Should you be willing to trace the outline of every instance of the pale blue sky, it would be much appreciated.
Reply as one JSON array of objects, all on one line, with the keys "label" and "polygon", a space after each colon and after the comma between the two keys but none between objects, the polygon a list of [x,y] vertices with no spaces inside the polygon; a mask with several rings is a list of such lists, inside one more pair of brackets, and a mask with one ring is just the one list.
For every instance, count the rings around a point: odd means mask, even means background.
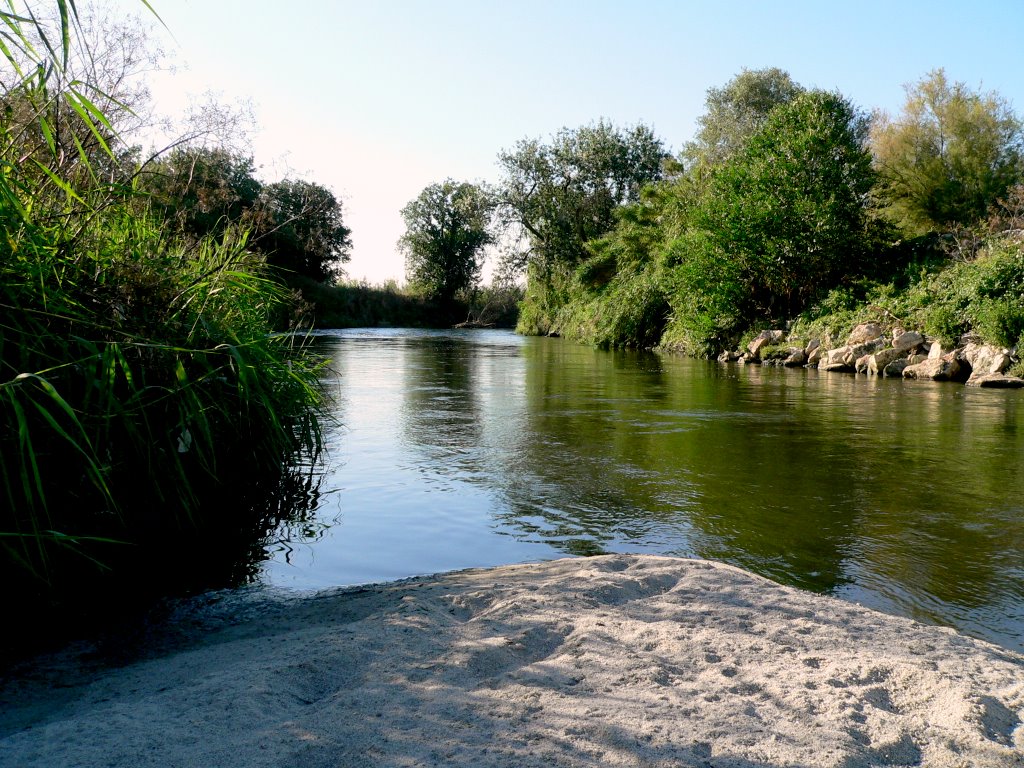
[{"label": "pale blue sky", "polygon": [[[464,0],[151,0],[176,38],[166,46],[189,70],[158,81],[155,95],[170,112],[181,107],[181,93],[215,90],[225,100],[250,99],[259,129],[252,143],[256,161],[272,179],[285,166],[333,189],[344,200],[346,220],[353,230],[354,248],[348,274],[374,282],[403,277],[403,262],[394,245],[403,230],[399,209],[426,185],[444,179],[497,181],[496,154],[524,137],[542,137],[604,117],[622,125],[645,122],[675,151],[691,138],[708,88],[723,85],[743,68],[782,67],[803,85],[839,90],[863,108],[899,109],[905,84],[938,67],[972,87],[998,91],[1024,113],[1024,0],[804,2],[643,2],[520,1],[504,3]],[[138,0],[116,0],[121,5],[135,7]]]}]

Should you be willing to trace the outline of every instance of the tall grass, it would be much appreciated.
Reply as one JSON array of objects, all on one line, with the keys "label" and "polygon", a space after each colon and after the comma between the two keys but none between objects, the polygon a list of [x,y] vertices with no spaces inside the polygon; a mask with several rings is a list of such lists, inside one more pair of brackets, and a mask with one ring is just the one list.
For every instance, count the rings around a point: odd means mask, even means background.
[{"label": "tall grass", "polygon": [[66,76],[76,41],[77,12],[73,0],[56,0],[55,30],[27,9],[17,12],[12,2],[0,12],[2,52],[15,76],[0,97],[0,359],[0,574],[22,601],[58,602],[82,584],[83,575],[118,568],[131,578],[181,556],[179,548],[263,525],[252,490],[271,492],[287,480],[287,459],[296,452],[319,451],[317,364],[294,336],[269,332],[287,295],[263,274],[263,264],[247,250],[245,232],[229,230],[221,240],[178,241],[132,185],[134,169],[121,162],[112,101],[93,98],[102,90]]}]

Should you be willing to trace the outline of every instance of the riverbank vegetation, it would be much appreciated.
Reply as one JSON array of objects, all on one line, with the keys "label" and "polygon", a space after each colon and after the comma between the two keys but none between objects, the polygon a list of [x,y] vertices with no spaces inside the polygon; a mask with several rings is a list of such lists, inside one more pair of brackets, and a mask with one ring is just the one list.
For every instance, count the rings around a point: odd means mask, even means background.
[{"label": "riverbank vegetation", "polygon": [[864,112],[839,93],[805,89],[778,68],[743,72],[721,88],[711,88],[698,134],[676,158],[643,126],[625,132],[602,123],[559,134],[548,144],[528,140],[500,156],[505,175],[496,189],[500,208],[518,230],[507,259],[523,268],[528,282],[518,329],[524,333],[560,335],[601,346],[664,347],[703,357],[732,349],[764,328],[834,329],[844,335],[856,324],[876,320],[953,343],[966,334],[995,345],[1015,347],[1024,332],[1024,257],[1021,252],[1024,146],[1021,121],[998,94],[973,91],[936,70],[906,88],[906,103],[898,116]]},{"label": "riverbank vegetation", "polygon": [[[230,552],[247,552],[281,519],[309,507],[315,488],[286,460],[300,453],[312,461],[320,447],[318,364],[298,336],[270,332],[289,311],[290,298],[281,269],[320,279],[344,258],[347,236],[336,201],[323,187],[301,181],[259,186],[225,154],[193,140],[164,156],[143,160],[128,142],[129,130],[145,105],[131,100],[130,81],[103,74],[130,69],[128,62],[105,61],[101,71],[82,42],[97,33],[117,36],[117,28],[95,29],[68,0],[56,0],[53,18],[0,11],[5,39],[0,125],[0,389],[0,566],[13,614],[38,623],[38,614],[68,616],[97,610],[118,593],[160,593],[168,584],[206,586],[238,578]],[[212,177],[210,184],[178,185],[187,166],[193,182]],[[229,174],[206,173],[220,161]]]}]

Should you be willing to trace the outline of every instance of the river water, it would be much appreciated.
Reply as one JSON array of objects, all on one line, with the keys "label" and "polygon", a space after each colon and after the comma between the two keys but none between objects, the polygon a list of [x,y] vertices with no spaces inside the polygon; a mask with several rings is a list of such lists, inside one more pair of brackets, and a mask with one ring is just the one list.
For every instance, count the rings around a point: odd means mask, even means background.
[{"label": "river water", "polygon": [[714,363],[655,353],[601,351],[556,339],[519,337],[509,332],[374,329],[323,332],[316,347],[332,361],[323,381],[333,402],[324,463],[313,469],[320,493],[311,517],[280,529],[261,572],[262,581],[283,587],[312,588],[382,581],[452,569],[613,552],[638,552],[708,558],[732,563],[780,582],[966,632],[1016,650],[1024,650],[1024,392],[978,390],[956,385]]}]

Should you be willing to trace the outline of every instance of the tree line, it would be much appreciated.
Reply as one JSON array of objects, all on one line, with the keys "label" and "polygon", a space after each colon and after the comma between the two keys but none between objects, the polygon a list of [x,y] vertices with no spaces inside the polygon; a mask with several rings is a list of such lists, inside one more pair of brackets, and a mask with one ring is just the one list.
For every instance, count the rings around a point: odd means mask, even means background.
[{"label": "tree line", "polygon": [[[1024,303],[1010,294],[969,296],[954,307],[909,306],[906,291],[964,256],[962,243],[971,242],[970,257],[991,252],[1018,282],[1024,274],[1002,232],[1020,230],[1024,152],[1021,120],[999,94],[974,90],[936,70],[906,87],[906,100],[899,114],[867,113],[838,92],[804,88],[779,68],[743,71],[723,86],[709,89],[696,136],[674,157],[647,126],[617,127],[605,121],[559,132],[548,141],[528,138],[498,155],[502,178],[494,185],[446,183],[430,187],[403,211],[410,232],[401,241],[412,279],[446,295],[472,284],[483,245],[499,244],[505,269],[527,279],[518,330],[533,334],[563,334],[589,342],[615,346],[667,346],[702,356],[733,344],[756,325],[775,327],[884,294],[930,329],[947,335],[981,328],[995,342],[1013,345],[1024,331]],[[473,216],[458,219],[453,212],[473,199]],[[986,325],[985,313],[1000,315]]]}]

